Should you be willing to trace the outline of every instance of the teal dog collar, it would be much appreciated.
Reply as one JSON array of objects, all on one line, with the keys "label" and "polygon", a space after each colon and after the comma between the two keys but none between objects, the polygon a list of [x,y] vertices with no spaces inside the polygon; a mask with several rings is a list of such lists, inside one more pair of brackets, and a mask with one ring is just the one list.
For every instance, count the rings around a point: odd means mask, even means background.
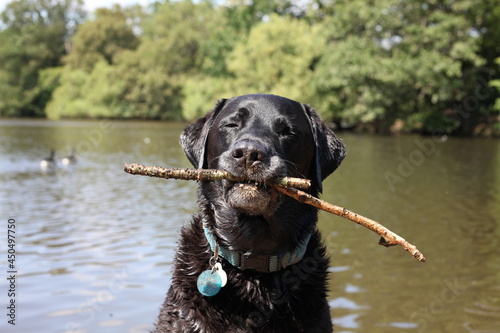
[{"label": "teal dog collar", "polygon": [[306,238],[295,250],[286,252],[284,254],[270,255],[266,255],[246,254],[246,252],[231,250],[216,243],[216,239],[212,232],[204,225],[203,227],[206,239],[210,245],[211,250],[215,251],[216,246],[218,246],[218,255],[225,259],[234,266],[242,270],[253,270],[264,273],[275,272],[299,262],[303,257],[311,236],[310,233]]}]

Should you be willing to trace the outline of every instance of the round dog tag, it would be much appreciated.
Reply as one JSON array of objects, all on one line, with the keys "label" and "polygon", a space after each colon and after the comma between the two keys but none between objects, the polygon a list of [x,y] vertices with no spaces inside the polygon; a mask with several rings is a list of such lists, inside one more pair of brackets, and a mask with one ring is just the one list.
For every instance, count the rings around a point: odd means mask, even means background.
[{"label": "round dog tag", "polygon": [[219,275],[221,279],[221,287],[224,287],[227,283],[227,275],[226,273],[222,268],[221,262],[220,264],[219,262],[214,265],[214,268]]},{"label": "round dog tag", "polygon": [[197,283],[197,287],[199,291],[202,295],[211,297],[215,295],[219,292],[222,287],[222,281],[220,275],[214,270],[205,270],[198,278]]}]

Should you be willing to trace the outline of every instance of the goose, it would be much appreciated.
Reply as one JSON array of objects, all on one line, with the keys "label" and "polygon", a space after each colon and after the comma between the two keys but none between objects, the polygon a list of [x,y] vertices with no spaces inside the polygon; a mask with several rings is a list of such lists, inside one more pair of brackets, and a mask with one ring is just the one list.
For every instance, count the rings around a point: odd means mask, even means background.
[{"label": "goose", "polygon": [[76,156],[75,155],[75,149],[73,148],[72,147],[71,154],[67,156],[62,159],[62,163],[64,166],[68,166],[76,164],[77,160]]},{"label": "goose", "polygon": [[40,162],[40,168],[44,171],[52,171],[56,168],[55,151],[53,150],[51,150],[50,155],[42,160]]}]

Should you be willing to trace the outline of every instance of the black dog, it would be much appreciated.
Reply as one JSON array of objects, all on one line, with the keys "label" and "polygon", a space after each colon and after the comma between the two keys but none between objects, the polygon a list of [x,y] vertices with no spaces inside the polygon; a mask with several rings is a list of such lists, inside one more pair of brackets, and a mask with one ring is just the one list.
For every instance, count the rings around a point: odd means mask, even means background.
[{"label": "black dog", "polygon": [[[157,322],[155,332],[332,332],[332,325],[326,295],[328,259],[316,228],[317,210],[279,193],[267,184],[277,177],[288,176],[311,179],[313,186],[308,192],[314,195],[321,191],[321,182],[338,167],[345,155],[343,144],[321,120],[315,110],[306,105],[279,96],[258,94],[241,96],[221,101],[203,118],[186,128],[179,139],[188,158],[195,167],[225,170],[237,176],[244,176],[252,182],[236,183],[226,180],[200,182],[198,194],[200,211],[189,225],[182,227],[179,245],[175,258],[172,282]],[[224,271],[227,276],[227,284],[223,287]]]}]

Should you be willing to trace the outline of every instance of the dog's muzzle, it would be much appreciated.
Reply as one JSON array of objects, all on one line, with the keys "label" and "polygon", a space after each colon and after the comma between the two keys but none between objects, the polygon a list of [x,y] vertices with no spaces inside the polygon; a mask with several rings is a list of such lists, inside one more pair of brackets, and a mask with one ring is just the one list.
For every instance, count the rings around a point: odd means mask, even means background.
[{"label": "dog's muzzle", "polygon": [[229,181],[224,181],[225,198],[231,207],[243,213],[251,215],[270,215],[275,211],[279,194],[272,187],[267,185],[271,180],[285,174],[284,164],[279,157],[268,149],[265,144],[255,140],[244,139],[235,143],[230,150],[221,156],[219,167],[237,176],[246,178],[249,181],[237,183]]}]

